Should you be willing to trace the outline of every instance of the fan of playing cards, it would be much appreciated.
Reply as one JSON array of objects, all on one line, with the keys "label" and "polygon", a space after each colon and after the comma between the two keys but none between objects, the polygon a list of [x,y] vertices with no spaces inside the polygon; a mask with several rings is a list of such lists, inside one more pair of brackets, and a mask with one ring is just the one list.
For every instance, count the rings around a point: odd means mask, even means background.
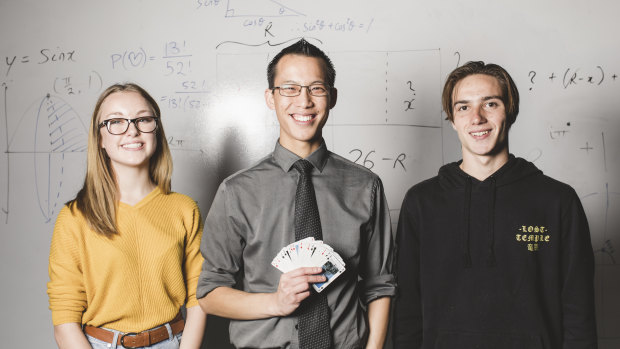
[{"label": "fan of playing cards", "polygon": [[319,240],[315,240],[312,236],[290,244],[282,249],[273,260],[271,264],[280,270],[285,273],[300,267],[322,267],[323,273],[327,280],[322,283],[314,283],[313,286],[316,291],[320,292],[324,289],[340,275],[345,271],[345,264],[341,257],[328,245]]}]

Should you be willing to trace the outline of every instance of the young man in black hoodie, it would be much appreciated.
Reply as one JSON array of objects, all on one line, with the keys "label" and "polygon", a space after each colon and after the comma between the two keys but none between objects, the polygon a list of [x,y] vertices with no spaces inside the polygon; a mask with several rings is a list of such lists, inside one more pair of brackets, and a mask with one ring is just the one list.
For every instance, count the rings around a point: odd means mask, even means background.
[{"label": "young man in black hoodie", "polygon": [[395,309],[394,340],[395,348],[439,348],[548,349],[597,348],[593,287],[594,261],[587,221],[578,196],[571,187],[546,176],[530,162],[513,156],[508,150],[508,132],[518,113],[519,95],[513,80],[501,66],[480,62],[470,62],[451,73],[447,79],[442,96],[443,107],[462,144],[462,160],[442,167],[437,176],[416,185],[409,190],[403,202],[397,231],[398,251],[397,273],[399,292]]}]

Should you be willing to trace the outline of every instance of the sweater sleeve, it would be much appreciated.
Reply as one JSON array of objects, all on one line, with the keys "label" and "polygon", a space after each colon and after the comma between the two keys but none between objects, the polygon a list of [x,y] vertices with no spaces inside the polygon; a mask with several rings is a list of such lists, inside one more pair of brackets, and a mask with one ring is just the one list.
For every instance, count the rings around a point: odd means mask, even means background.
[{"label": "sweater sleeve", "polygon": [[396,269],[397,281],[399,286],[395,304],[393,339],[395,349],[406,348],[420,348],[422,344],[423,323],[421,302],[419,265],[420,257],[420,238],[415,219],[414,201],[411,189],[405,197],[401,209],[397,230],[397,265]]},{"label": "sweater sleeve", "polygon": [[82,272],[83,272],[80,257],[80,249],[83,245],[81,237],[82,226],[77,217],[73,215],[69,207],[65,206],[60,212],[55,223],[51,244],[48,269],[50,280],[47,285],[47,289],[53,325],[59,325],[65,323],[81,323],[83,313],[87,307],[87,300]]},{"label": "sweater sleeve", "polygon": [[187,230],[188,234],[185,248],[184,265],[184,276],[186,281],[187,297],[186,307],[191,307],[198,304],[196,297],[196,290],[203,260],[200,250],[200,245],[203,229],[203,225],[201,215],[197,204],[192,200],[193,206],[188,220],[189,226]]},{"label": "sweater sleeve", "polygon": [[597,348],[597,342],[594,297],[594,259],[588,224],[583,208],[576,193],[573,191],[568,209],[563,213],[562,228],[562,280],[563,284],[561,294],[563,317],[563,349],[574,349]]}]

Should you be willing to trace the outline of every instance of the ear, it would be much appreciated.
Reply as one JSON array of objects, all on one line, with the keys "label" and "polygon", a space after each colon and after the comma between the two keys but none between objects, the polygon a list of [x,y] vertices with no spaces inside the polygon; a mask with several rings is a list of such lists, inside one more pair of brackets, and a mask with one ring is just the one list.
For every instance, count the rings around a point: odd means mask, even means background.
[{"label": "ear", "polygon": [[450,121],[450,123],[452,127],[455,131],[457,130],[455,125],[454,122],[455,121]]},{"label": "ear", "polygon": [[268,89],[265,90],[264,95],[266,103],[269,109],[274,110],[275,110],[274,91],[268,88]]},{"label": "ear", "polygon": [[330,102],[329,109],[331,109],[336,105],[337,99],[337,90],[336,88],[332,88],[330,95]]}]

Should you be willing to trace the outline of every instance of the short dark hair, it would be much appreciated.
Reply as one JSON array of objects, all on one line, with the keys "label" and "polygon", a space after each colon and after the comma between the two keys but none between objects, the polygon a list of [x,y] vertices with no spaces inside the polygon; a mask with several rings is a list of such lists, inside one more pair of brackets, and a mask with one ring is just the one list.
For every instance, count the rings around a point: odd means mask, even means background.
[{"label": "short dark hair", "polygon": [[274,86],[274,82],[276,74],[276,67],[281,58],[289,54],[296,55],[300,55],[308,57],[313,57],[322,60],[324,64],[325,80],[329,87],[334,87],[336,73],[333,64],[328,56],[321,50],[317,47],[311,44],[302,38],[302,39],[280,51],[271,61],[268,66],[267,71],[268,84],[271,90]]},{"label": "short dark hair", "polygon": [[454,89],[457,83],[468,76],[478,74],[482,74],[494,77],[499,83],[502,90],[502,94],[501,98],[506,110],[506,115],[509,127],[514,123],[519,111],[519,93],[515,83],[506,70],[499,65],[490,63],[486,64],[481,61],[471,61],[451,72],[445,83],[442,96],[442,105],[446,115],[446,120],[454,121],[453,106],[453,95]]}]

